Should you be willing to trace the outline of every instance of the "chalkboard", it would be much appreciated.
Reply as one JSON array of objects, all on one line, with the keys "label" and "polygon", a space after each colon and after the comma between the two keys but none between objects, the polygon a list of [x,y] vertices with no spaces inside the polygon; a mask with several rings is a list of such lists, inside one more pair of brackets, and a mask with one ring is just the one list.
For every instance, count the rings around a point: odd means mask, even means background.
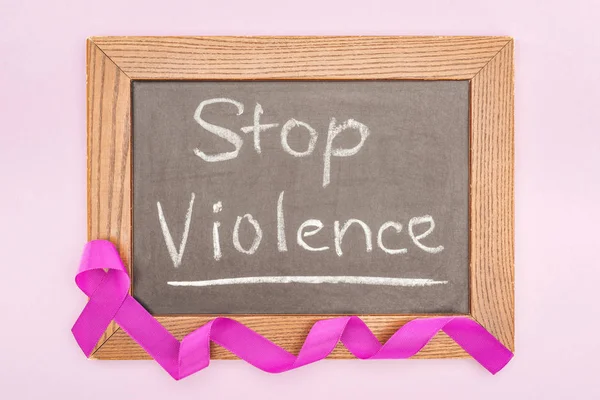
[{"label": "chalkboard", "polygon": [[469,81],[135,81],[132,85],[133,294],[152,314],[350,314],[469,313]]}]

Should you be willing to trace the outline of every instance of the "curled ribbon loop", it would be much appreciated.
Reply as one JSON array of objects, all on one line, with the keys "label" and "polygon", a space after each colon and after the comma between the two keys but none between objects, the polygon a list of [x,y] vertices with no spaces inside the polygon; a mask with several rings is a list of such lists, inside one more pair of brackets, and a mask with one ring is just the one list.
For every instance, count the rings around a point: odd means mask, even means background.
[{"label": "curled ribbon loop", "polygon": [[72,328],[73,336],[88,358],[112,319],[175,379],[179,380],[207,367],[210,361],[210,341],[217,343],[252,365],[266,372],[277,373],[288,371],[323,359],[329,355],[340,340],[355,357],[362,359],[403,359],[416,355],[441,329],[485,368],[493,374],[502,369],[514,354],[477,322],[467,317],[439,317],[415,319],[402,326],[383,346],[362,320],[354,315],[321,320],[314,323],[297,357],[235,320],[219,317],[212,320],[184,337],[181,342],[172,335],[128,293],[130,279],[117,250],[111,242],[97,239],[86,244],[76,279],[77,286],[89,297],[89,301]]}]

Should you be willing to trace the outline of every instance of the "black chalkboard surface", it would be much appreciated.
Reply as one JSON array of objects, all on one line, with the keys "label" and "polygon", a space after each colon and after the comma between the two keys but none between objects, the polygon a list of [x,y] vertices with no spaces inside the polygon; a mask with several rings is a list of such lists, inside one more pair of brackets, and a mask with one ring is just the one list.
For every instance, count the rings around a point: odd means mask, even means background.
[{"label": "black chalkboard surface", "polygon": [[469,313],[468,207],[469,195],[469,81],[280,81],[206,82],[136,81],[132,89],[133,185],[133,263],[134,295],[152,314],[198,314],[259,313],[342,314]]}]

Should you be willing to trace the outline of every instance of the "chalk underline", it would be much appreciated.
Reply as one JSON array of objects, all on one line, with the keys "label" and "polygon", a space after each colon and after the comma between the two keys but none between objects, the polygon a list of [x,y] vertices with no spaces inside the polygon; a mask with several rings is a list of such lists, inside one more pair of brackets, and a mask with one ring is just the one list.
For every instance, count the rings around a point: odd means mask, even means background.
[{"label": "chalk underline", "polygon": [[448,284],[448,281],[438,281],[430,279],[418,278],[399,278],[381,277],[359,276],[264,276],[260,277],[249,277],[229,278],[210,280],[188,281],[170,281],[166,283],[171,286],[186,286],[199,287],[228,285],[251,284],[270,284],[293,283],[316,284],[328,283],[329,284],[338,284],[375,285],[393,286],[416,287],[421,287]]}]

